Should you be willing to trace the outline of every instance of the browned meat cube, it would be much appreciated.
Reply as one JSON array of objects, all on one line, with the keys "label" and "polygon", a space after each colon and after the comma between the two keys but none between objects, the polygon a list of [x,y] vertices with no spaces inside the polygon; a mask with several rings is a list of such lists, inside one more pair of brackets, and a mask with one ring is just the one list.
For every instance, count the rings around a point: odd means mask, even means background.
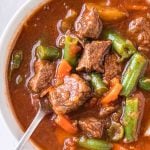
[{"label": "browned meat cube", "polygon": [[76,69],[77,71],[81,71],[92,72],[92,71],[103,72],[103,60],[105,55],[109,50],[111,46],[111,41],[92,41],[94,42],[85,45],[85,48],[81,58],[79,61],[79,63]]},{"label": "browned meat cube", "polygon": [[47,61],[42,61],[44,60],[35,62],[35,67],[34,65],[35,70],[35,74],[33,78],[29,81],[29,87],[30,87],[32,91],[37,92],[39,92],[44,89],[50,85],[53,78],[54,78],[55,72],[55,66],[52,62],[51,64]]},{"label": "browned meat cube", "polygon": [[72,111],[75,110],[85,102],[90,96],[91,89],[90,88],[86,82],[86,81],[82,79],[82,78],[75,74],[73,74],[69,76],[65,76],[64,81],[65,82],[61,85],[60,85],[53,90],[49,93],[49,98],[52,105],[53,109],[56,113],[64,114]]},{"label": "browned meat cube", "polygon": [[97,39],[99,37],[102,30],[102,20],[101,22],[100,17],[98,11],[94,8],[89,9],[84,5],[81,12],[80,16],[78,18],[75,23],[75,31],[76,31],[78,36],[82,39],[83,38],[90,38]]},{"label": "browned meat cube", "polygon": [[141,17],[139,17],[135,19],[130,22],[129,25],[128,31],[131,36],[132,39],[137,43],[139,51],[140,50],[149,51],[150,49],[150,41],[149,43],[150,39],[150,20],[146,19],[148,18]]},{"label": "browned meat cube", "polygon": [[77,150],[77,146],[78,138],[74,137],[69,138],[65,139],[64,143],[63,150]]},{"label": "browned meat cube", "polygon": [[114,106],[109,106],[101,107],[100,110],[99,114],[100,118],[103,118],[107,117],[118,110],[119,106],[120,105],[116,105]]},{"label": "browned meat cube", "polygon": [[91,137],[96,138],[100,138],[102,137],[104,124],[103,121],[93,117],[86,117],[88,118],[83,118],[79,120],[79,126],[85,135],[91,138]]},{"label": "browned meat cube", "polygon": [[108,81],[117,76],[121,74],[122,70],[122,67],[120,63],[118,63],[117,58],[118,57],[114,54],[110,54],[105,57],[104,68],[104,79]]}]

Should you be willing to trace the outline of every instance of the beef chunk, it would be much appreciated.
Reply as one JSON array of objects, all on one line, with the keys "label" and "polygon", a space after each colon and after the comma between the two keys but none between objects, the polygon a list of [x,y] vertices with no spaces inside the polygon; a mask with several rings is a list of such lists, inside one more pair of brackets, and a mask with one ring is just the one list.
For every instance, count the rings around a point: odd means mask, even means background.
[{"label": "beef chunk", "polygon": [[122,68],[121,64],[117,62],[117,56],[113,54],[110,54],[105,57],[104,68],[104,79],[108,81],[115,77],[115,76],[120,75],[121,71],[122,73]]},{"label": "beef chunk", "polygon": [[108,116],[116,111],[117,111],[117,110],[119,107],[119,105],[114,105],[116,106],[107,106],[100,108],[100,110],[99,114],[100,118],[103,118],[108,117]]},{"label": "beef chunk", "polygon": [[78,18],[75,23],[75,31],[76,31],[78,36],[82,39],[83,38],[90,38],[97,39],[99,36],[102,30],[102,20],[101,22],[100,17],[98,12],[95,8],[89,9],[84,5],[81,12],[80,16]]},{"label": "beef chunk", "polygon": [[79,61],[79,63],[76,69],[78,71],[83,71],[90,72],[92,71],[103,72],[103,67],[102,62],[103,64],[103,59],[106,53],[107,53],[111,46],[111,42],[109,41],[94,41],[90,43],[85,45],[85,48],[81,58]]},{"label": "beef chunk", "polygon": [[64,114],[76,109],[84,103],[90,96],[91,89],[90,88],[86,82],[86,81],[82,79],[82,78],[75,74],[73,74],[69,76],[65,76],[64,81],[64,83],[55,88],[53,91],[51,91],[49,95],[50,101],[52,105],[55,112],[58,113]]},{"label": "beef chunk", "polygon": [[87,101],[84,105],[85,108],[87,108],[91,109],[96,107],[99,99],[95,97],[92,97],[91,99]]},{"label": "beef chunk", "polygon": [[83,118],[79,120],[79,126],[85,135],[91,138],[91,137],[96,138],[101,138],[103,133],[103,128],[104,126],[103,121],[93,117],[86,117],[88,118]]},{"label": "beef chunk", "polygon": [[139,51],[140,50],[149,51],[150,47],[150,41],[149,43],[150,39],[150,20],[146,19],[148,18],[141,17],[139,17],[135,19],[130,22],[129,25],[128,31],[131,36],[132,39],[133,37],[133,40],[137,43]]},{"label": "beef chunk", "polygon": [[65,139],[64,143],[63,150],[76,150],[77,144],[78,139],[75,137],[71,137],[73,138],[69,138]]},{"label": "beef chunk", "polygon": [[29,87],[30,87],[32,91],[37,92],[39,92],[48,86],[51,82],[54,77],[55,71],[55,64],[51,63],[48,62],[50,61],[42,61],[44,60],[35,62],[35,66],[34,67],[35,71],[35,75],[34,76],[29,82]]}]

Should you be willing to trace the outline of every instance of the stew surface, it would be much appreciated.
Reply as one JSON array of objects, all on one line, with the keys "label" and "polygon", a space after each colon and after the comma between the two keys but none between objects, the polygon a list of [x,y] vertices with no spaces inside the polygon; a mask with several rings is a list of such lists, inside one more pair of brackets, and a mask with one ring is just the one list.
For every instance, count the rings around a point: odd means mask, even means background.
[{"label": "stew surface", "polygon": [[8,82],[11,101],[18,119],[24,130],[26,130],[32,121],[38,110],[38,102],[43,101],[49,108],[50,113],[42,121],[32,136],[33,141],[44,150],[78,150],[83,149],[106,150],[114,149],[115,150],[150,150],[150,67],[149,63],[150,55],[150,0],[58,0],[54,0],[45,5],[32,15],[24,25],[21,33],[13,49],[8,70]]}]

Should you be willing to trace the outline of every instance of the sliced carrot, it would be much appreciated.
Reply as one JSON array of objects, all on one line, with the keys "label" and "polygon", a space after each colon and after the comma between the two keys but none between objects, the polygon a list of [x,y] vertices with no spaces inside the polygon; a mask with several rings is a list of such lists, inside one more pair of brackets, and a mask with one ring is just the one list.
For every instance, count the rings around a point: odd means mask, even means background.
[{"label": "sliced carrot", "polygon": [[74,126],[72,124],[68,118],[62,115],[58,115],[56,119],[55,120],[55,121],[57,124],[58,125],[67,132],[71,134],[76,134],[77,132],[77,128]]},{"label": "sliced carrot", "polygon": [[113,149],[114,150],[128,150],[121,145],[119,144],[114,144]]},{"label": "sliced carrot", "polygon": [[64,59],[62,60],[61,61],[58,67],[56,77],[57,79],[61,79],[65,77],[65,76],[69,74],[72,69],[71,65],[65,60]]},{"label": "sliced carrot", "polygon": [[69,52],[71,57],[72,55],[72,57],[76,56],[76,55],[81,49],[81,47],[75,44],[72,44],[70,47],[70,51]]},{"label": "sliced carrot", "polygon": [[117,100],[118,97],[120,92],[121,92],[122,88],[122,86],[119,82],[119,79],[117,78],[113,78],[111,81],[111,88],[110,89],[102,99],[101,102],[101,104],[106,105],[113,101]]}]

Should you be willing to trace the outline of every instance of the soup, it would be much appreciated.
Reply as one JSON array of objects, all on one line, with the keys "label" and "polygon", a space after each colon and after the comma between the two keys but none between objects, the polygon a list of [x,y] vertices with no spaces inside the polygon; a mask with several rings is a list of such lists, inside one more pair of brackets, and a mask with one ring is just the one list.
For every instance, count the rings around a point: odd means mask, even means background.
[{"label": "soup", "polygon": [[14,110],[23,130],[27,129],[37,112],[39,101],[44,101],[49,108],[50,112],[42,121],[32,136],[33,141],[41,148],[45,150],[57,150],[61,149],[66,150],[84,149],[107,150],[111,149],[118,150],[148,150],[150,147],[150,135],[149,131],[150,119],[150,68],[149,64],[150,52],[150,2],[145,0],[140,0],[136,1],[130,0],[77,0],[73,1],[69,0],[54,0],[43,6],[32,15],[25,23],[14,47],[9,61],[8,74],[8,83],[11,100]]}]

